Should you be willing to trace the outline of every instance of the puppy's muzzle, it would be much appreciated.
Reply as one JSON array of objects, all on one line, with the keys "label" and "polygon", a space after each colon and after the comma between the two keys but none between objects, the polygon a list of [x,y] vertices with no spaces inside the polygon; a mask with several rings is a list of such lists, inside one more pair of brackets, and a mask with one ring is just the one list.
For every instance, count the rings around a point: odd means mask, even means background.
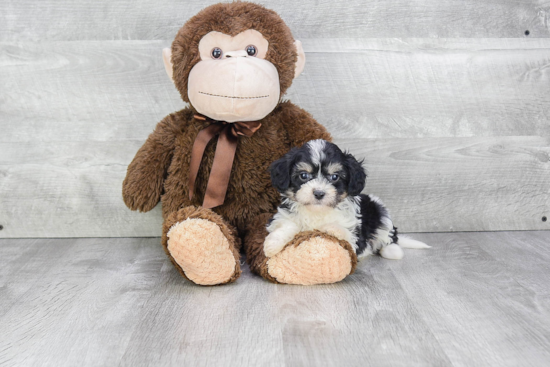
[{"label": "puppy's muzzle", "polygon": [[313,193],[314,197],[318,200],[319,200],[323,199],[326,193],[324,191],[318,190],[314,190]]}]

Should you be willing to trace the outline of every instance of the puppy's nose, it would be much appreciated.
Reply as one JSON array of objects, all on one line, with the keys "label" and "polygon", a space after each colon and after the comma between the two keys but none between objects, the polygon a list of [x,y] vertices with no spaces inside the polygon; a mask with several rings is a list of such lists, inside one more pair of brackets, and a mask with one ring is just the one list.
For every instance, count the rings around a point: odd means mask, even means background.
[{"label": "puppy's nose", "polygon": [[314,190],[313,193],[316,199],[320,200],[321,199],[325,196],[325,192],[320,190]]}]

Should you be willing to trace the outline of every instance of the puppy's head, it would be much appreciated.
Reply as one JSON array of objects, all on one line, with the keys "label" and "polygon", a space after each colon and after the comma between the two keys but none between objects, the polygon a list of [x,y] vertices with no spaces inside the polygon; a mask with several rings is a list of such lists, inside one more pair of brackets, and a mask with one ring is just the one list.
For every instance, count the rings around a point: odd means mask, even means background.
[{"label": "puppy's head", "polygon": [[342,152],[336,145],[323,140],[313,140],[298,148],[293,149],[283,157],[272,164],[270,170],[272,182],[282,195],[303,205],[314,208],[319,207],[334,207],[347,197],[359,195],[365,186],[366,174],[362,164],[355,159],[351,154]]}]

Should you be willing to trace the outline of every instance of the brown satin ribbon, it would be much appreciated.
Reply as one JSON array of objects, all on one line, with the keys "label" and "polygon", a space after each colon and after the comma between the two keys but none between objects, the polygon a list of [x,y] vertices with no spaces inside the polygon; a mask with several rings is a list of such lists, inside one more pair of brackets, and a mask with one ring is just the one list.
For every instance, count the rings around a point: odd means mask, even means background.
[{"label": "brown satin ribbon", "polygon": [[194,118],[198,120],[208,121],[212,123],[198,133],[193,145],[191,156],[189,179],[189,198],[192,199],[197,175],[206,146],[210,140],[219,134],[219,136],[214,158],[202,206],[205,208],[213,208],[223,204],[228,185],[239,136],[245,136],[250,137],[261,127],[261,123],[257,121],[251,121],[230,123],[223,121],[217,121],[201,115],[195,115]]}]

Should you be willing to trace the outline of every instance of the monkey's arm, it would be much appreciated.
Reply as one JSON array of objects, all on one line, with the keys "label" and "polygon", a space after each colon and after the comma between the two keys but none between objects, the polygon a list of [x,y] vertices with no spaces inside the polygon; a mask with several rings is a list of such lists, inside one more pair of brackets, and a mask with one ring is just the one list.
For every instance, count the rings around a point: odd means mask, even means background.
[{"label": "monkey's arm", "polygon": [[125,204],[132,210],[138,210],[142,212],[146,212],[154,208],[159,201],[163,190],[163,186],[165,175],[172,158],[177,130],[173,115],[169,115],[159,122],[153,132],[149,136],[144,144],[138,151],[133,160],[128,167],[126,177],[123,183],[123,188],[122,193]]},{"label": "monkey's arm", "polygon": [[290,141],[292,147],[301,146],[308,141],[318,139],[323,139],[332,142],[332,138],[324,126],[323,126],[316,121],[311,114],[287,101],[282,103],[281,104],[281,121],[283,125],[288,133]]}]

